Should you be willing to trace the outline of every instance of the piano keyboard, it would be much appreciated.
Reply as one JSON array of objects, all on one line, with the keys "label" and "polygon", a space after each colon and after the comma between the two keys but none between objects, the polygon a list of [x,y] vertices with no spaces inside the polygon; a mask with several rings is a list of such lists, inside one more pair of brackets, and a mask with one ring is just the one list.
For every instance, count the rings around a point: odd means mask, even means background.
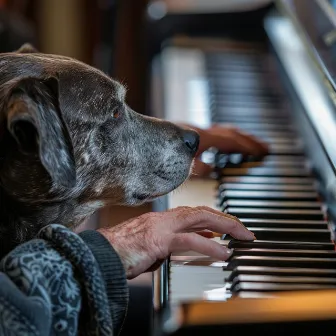
[{"label": "piano keyboard", "polygon": [[[270,145],[270,154],[265,158],[244,157],[239,154],[216,154],[215,160],[217,180],[201,184],[208,192],[197,191],[203,196],[193,204],[184,201],[187,194],[170,196],[169,208],[179,205],[196,205],[205,204],[238,217],[257,238],[255,242],[246,242],[236,241],[229,236],[214,239],[219,243],[227,245],[233,249],[233,256],[226,262],[212,259],[193,252],[180,253],[172,255],[169,262],[169,300],[171,304],[200,299],[224,301],[234,297],[252,298],[272,297],[279,292],[328,289],[336,287],[336,256],[324,204],[319,192],[320,186],[318,181],[312,173],[309,161],[306,157],[302,140],[291,117],[293,113],[287,105],[274,64],[273,56],[257,46],[246,47],[242,50],[241,45],[237,51],[233,48],[206,52],[203,59],[204,77],[208,85],[208,90],[202,93],[206,97],[209,110],[204,109],[204,102],[199,104],[203,111],[196,111],[211,116],[207,123],[229,124],[262,139]],[[184,190],[196,182],[190,180]],[[195,112],[197,106],[192,105]],[[197,80],[202,81],[198,75]]]},{"label": "piano keyboard", "polygon": [[334,240],[336,208],[335,83],[335,64],[331,62],[333,46],[321,43],[321,37],[328,31],[332,35],[334,23],[331,19],[336,11],[326,2],[313,0],[305,2],[278,0],[275,8],[252,22],[263,31],[257,37],[244,27],[226,24],[221,32],[213,31],[213,35],[200,38],[175,36],[165,43],[160,55],[153,64],[153,109],[155,116],[204,128],[214,124],[231,125],[266,141],[270,146],[270,155],[264,158],[243,156],[238,153],[225,154],[211,150],[202,158],[216,167],[214,176],[210,179],[190,179],[179,189],[155,203],[159,210],[181,206],[194,206],[205,205],[236,216],[258,237],[255,241],[238,241],[227,235],[213,240],[232,249],[232,256],[225,262],[190,251],[174,253],[154,275],[154,306],[159,313],[156,318],[160,327],[158,335],[222,335],[226,333],[262,335],[305,334],[309,335],[326,334],[331,326],[336,327],[335,313],[336,257]]}]

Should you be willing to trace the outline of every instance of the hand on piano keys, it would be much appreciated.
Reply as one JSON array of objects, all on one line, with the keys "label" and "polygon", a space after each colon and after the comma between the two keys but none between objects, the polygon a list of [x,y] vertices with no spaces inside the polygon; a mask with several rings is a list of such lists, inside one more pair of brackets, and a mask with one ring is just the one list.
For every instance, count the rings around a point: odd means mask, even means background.
[{"label": "hand on piano keys", "polygon": [[148,213],[113,227],[100,229],[100,233],[104,235],[119,255],[124,266],[128,278],[130,279],[135,277],[146,271],[152,271],[160,266],[160,262],[166,258],[172,253],[192,250],[220,260],[227,260],[230,256],[232,252],[229,248],[196,233],[202,230],[211,230],[223,234],[228,234],[237,239],[250,241],[255,239],[254,234],[246,228],[236,217],[222,213],[207,207],[179,207],[168,211],[159,213]]},{"label": "hand on piano keys", "polygon": [[249,155],[257,157],[263,157],[268,154],[269,150],[268,145],[255,137],[244,132],[234,127],[228,125],[227,127],[218,125],[214,125],[207,129],[203,129],[193,126],[184,124],[185,127],[191,128],[199,133],[200,137],[200,142],[199,149],[197,153],[193,170],[193,175],[199,177],[206,177],[213,171],[213,167],[201,161],[200,157],[203,153],[211,148],[215,148],[222,153],[240,153],[244,155]]}]

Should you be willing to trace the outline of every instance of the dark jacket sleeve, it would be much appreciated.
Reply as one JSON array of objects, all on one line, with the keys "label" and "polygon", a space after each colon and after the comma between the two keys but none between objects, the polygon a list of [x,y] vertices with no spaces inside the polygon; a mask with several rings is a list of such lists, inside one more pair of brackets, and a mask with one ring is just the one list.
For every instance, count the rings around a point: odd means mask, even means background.
[{"label": "dark jacket sleeve", "polygon": [[80,236],[59,225],[50,225],[42,230],[37,238],[19,246],[6,256],[0,263],[0,335],[110,335],[117,335],[120,328],[126,312],[128,296],[126,279],[122,265],[118,256],[105,239],[97,232],[82,233]]}]

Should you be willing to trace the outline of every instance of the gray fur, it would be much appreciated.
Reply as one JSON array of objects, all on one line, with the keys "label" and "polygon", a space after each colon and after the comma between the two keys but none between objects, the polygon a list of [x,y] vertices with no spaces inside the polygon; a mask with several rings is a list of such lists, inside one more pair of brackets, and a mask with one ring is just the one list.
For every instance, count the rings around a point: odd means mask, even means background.
[{"label": "gray fur", "polygon": [[[24,46],[20,52],[0,54],[0,155],[1,159],[0,164],[0,244],[5,252],[14,245],[34,236],[43,226],[53,223],[74,227],[100,207],[110,204],[137,205],[169,192],[181,184],[189,175],[194,153],[190,152],[184,142],[184,130],[169,122],[140,115],[129,108],[124,102],[125,90],[123,86],[98,70],[71,58],[53,55],[40,54],[28,46]],[[115,112],[120,112],[119,118],[114,118]],[[23,127],[24,139],[20,127]],[[33,133],[29,125],[33,125]],[[7,246],[2,244],[6,240]]]}]

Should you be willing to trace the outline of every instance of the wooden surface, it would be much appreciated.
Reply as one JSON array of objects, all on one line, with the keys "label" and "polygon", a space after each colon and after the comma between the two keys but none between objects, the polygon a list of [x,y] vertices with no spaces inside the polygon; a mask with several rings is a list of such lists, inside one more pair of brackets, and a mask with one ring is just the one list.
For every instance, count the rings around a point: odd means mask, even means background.
[{"label": "wooden surface", "polygon": [[[216,13],[230,12],[245,11],[254,10],[267,5],[273,1],[269,0],[205,0],[165,0],[164,2],[167,12],[174,14],[183,14]],[[151,2],[153,3],[162,2],[162,0],[156,0]]]},{"label": "wooden surface", "polygon": [[145,13],[148,0],[120,0],[119,3],[115,42],[114,67],[112,76],[126,86],[128,90],[126,100],[130,107],[140,113],[146,113],[146,82],[147,84],[146,74],[145,25]]}]

